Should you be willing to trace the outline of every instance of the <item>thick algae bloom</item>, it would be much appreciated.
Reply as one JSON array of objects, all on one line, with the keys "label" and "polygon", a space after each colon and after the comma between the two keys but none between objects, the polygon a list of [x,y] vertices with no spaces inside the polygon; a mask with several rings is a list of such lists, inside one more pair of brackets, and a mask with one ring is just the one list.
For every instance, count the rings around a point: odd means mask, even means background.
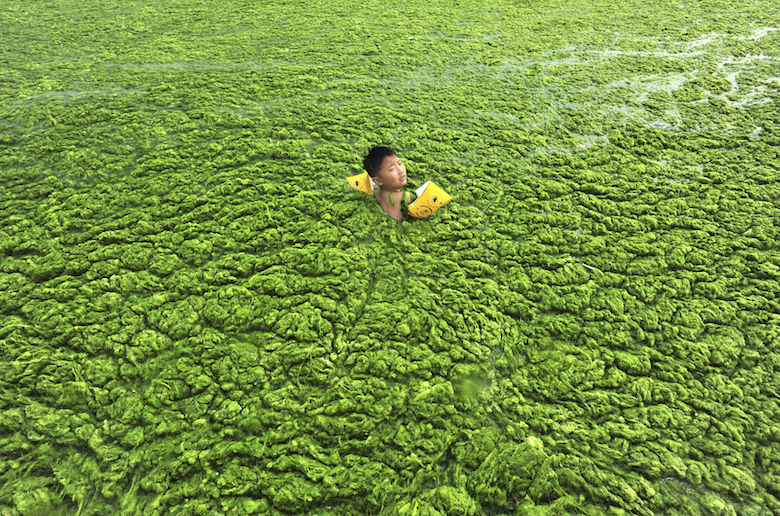
[{"label": "thick algae bloom", "polygon": [[[0,399],[0,514],[311,514],[316,515],[673,514],[780,514],[780,316],[780,188],[778,158],[780,33],[774,2],[479,2],[196,2],[11,2],[0,13]],[[410,190],[430,179],[454,197],[430,219],[395,222],[372,200],[348,188],[343,178],[359,173],[359,155],[376,143],[397,149],[408,169]]]}]

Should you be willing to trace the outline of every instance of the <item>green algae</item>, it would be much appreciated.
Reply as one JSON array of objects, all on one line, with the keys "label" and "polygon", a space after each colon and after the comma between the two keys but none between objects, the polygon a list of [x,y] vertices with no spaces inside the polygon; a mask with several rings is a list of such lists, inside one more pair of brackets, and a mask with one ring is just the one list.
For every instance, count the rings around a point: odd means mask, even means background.
[{"label": "green algae", "polygon": [[[0,88],[0,401],[0,513],[6,514],[655,514],[760,514],[780,512],[780,429],[777,398],[780,361],[777,145],[778,32],[769,2],[725,4],[460,3],[456,6],[415,3],[388,10],[377,25],[375,5],[221,4],[132,5],[59,3],[58,9],[11,1],[2,15],[4,82]],[[409,168],[410,187],[431,179],[458,198],[432,220],[390,221],[375,202],[342,186],[366,148],[379,142],[396,148]]]}]

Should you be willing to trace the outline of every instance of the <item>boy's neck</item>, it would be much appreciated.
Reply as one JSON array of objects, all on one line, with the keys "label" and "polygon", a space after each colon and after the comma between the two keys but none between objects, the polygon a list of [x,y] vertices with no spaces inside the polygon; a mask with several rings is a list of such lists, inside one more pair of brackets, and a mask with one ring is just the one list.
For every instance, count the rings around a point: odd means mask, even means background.
[{"label": "boy's neck", "polygon": [[380,187],[380,191],[389,192],[400,192],[400,188],[392,190],[390,189],[386,189],[382,187]]}]

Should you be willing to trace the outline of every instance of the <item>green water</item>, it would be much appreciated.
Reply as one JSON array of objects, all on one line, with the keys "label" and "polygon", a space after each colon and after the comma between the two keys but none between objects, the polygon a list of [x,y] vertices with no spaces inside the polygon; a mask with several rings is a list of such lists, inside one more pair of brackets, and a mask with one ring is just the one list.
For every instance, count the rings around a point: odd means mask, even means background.
[{"label": "green water", "polygon": [[[63,2],[6,2],[0,16],[0,380],[0,514],[13,514],[688,514],[758,515],[780,513],[780,315],[780,187],[777,149],[780,30],[774,2],[402,2],[266,2]],[[427,220],[394,221],[369,197],[348,188],[345,177],[361,172],[362,156],[373,145],[391,145],[406,164],[410,191],[430,179],[454,197]]]}]

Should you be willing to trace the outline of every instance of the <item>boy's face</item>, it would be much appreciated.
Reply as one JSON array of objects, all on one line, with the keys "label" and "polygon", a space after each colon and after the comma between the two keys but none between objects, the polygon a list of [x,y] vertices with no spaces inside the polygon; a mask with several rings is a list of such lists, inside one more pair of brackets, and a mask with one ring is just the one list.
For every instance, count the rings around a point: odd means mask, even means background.
[{"label": "boy's face", "polygon": [[379,173],[372,179],[379,185],[381,189],[388,190],[397,190],[406,184],[406,170],[404,166],[396,155],[392,155],[384,157]]}]

